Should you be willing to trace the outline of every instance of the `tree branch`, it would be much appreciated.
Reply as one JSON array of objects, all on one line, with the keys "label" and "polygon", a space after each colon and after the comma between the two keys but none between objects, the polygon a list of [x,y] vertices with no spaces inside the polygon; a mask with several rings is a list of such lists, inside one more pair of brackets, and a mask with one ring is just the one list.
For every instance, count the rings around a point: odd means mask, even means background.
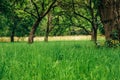
[{"label": "tree branch", "polygon": [[75,12],[74,13],[74,14],[79,16],[85,19],[91,23],[92,23],[92,21],[86,17],[82,15]]},{"label": "tree branch", "polygon": [[28,11],[24,9],[24,13],[25,12],[31,15],[36,18],[39,18],[31,12],[28,12]]},{"label": "tree branch", "polygon": [[45,15],[46,17],[46,15],[51,9],[56,2],[58,0],[54,0],[50,5],[46,11],[42,14],[41,18],[43,18]]},{"label": "tree branch", "polygon": [[37,13],[37,16],[40,17],[40,16],[37,4],[32,0],[31,1],[35,8]]},{"label": "tree branch", "polygon": [[92,21],[86,17],[82,15],[77,13],[75,9],[74,0],[72,0],[72,6],[74,14],[83,18],[91,23],[92,23]]},{"label": "tree branch", "polygon": [[[70,18],[72,25],[78,27],[82,28],[86,33],[87,31],[87,34],[91,34],[90,31],[85,28],[85,26],[80,25],[82,24],[77,25],[75,24],[71,18]],[[75,18],[78,20],[79,20],[76,16]],[[79,22],[78,21],[78,23],[79,23]]]},{"label": "tree branch", "polygon": [[87,32],[87,34],[91,34],[89,30],[87,30],[84,26],[80,25],[80,28],[84,29],[85,32]]},{"label": "tree branch", "polygon": [[43,11],[45,10],[44,3],[45,3],[44,0],[43,1],[41,4],[42,8],[42,12]]}]

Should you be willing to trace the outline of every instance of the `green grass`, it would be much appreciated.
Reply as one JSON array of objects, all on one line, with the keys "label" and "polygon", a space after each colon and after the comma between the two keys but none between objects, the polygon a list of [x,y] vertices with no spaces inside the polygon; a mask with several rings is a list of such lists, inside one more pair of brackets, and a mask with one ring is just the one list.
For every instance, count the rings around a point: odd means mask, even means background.
[{"label": "green grass", "polygon": [[21,43],[0,43],[0,80],[120,80],[120,49],[118,48],[96,48],[93,44],[92,42],[86,41],[69,41],[63,42],[65,41],[60,41],[58,42],[47,42],[49,43],[41,42],[37,42],[33,44]]}]

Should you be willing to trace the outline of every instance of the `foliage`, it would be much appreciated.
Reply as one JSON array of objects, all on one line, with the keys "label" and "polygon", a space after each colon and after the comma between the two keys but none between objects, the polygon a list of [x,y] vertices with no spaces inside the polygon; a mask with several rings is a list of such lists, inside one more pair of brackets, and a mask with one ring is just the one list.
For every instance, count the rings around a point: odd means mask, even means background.
[{"label": "foliage", "polygon": [[120,42],[117,40],[108,40],[104,42],[103,41],[101,42],[98,41],[96,44],[96,47],[99,48],[105,48],[103,47],[110,48],[115,48],[120,47]]},{"label": "foliage", "polygon": [[9,22],[6,17],[5,17],[2,15],[0,15],[0,36],[8,36],[9,32],[9,26],[8,28]]},{"label": "foliage", "polygon": [[33,20],[34,21],[30,16],[27,16],[21,20],[18,24],[17,26],[15,35],[19,37],[28,36],[29,34],[30,28],[33,24]]},{"label": "foliage", "polygon": [[9,1],[5,0],[0,0],[0,13],[5,14],[3,15],[8,15],[7,12],[11,12],[10,9],[11,6]]},{"label": "foliage", "polygon": [[115,48],[120,46],[120,44],[118,40],[109,40],[105,42],[105,46],[110,48],[113,47]]},{"label": "foliage", "polygon": [[102,35],[106,34],[105,33],[105,32],[104,28],[102,24],[101,23],[98,27],[99,30]]},{"label": "foliage", "polygon": [[[100,34],[105,34],[104,28],[100,20],[100,15],[98,9],[101,3],[100,0],[57,0],[56,2],[51,9],[50,12],[52,16],[52,23],[51,21],[52,26],[51,26],[52,28],[50,32],[49,33],[50,36],[69,35],[75,35],[92,34],[93,29],[97,28],[96,29],[96,31],[99,27]],[[48,9],[48,8],[50,5],[54,0],[0,0],[0,17],[2,17],[0,24],[0,35],[3,36],[10,36],[10,33],[11,35],[13,29],[15,28],[15,36],[20,36],[18,37],[24,36],[28,36],[28,35],[30,32],[31,26],[32,28],[37,18],[42,17],[44,13],[45,14]],[[45,16],[42,20],[38,28],[38,30],[36,30],[35,36],[44,36],[45,34],[47,23],[47,17]],[[115,37],[119,35],[115,33],[116,34],[111,33],[113,34],[111,35]],[[93,28],[92,22],[93,23],[97,26]],[[14,25],[15,22],[18,25]]]},{"label": "foliage", "polygon": [[[35,22],[35,18],[38,16],[38,12],[37,14],[35,5],[32,3],[35,3],[38,8],[37,8],[38,10],[37,11],[40,12],[42,12],[39,14],[42,14],[43,7],[45,9],[47,9],[47,5],[51,2],[49,1],[43,1],[43,0],[41,1],[37,0],[32,2],[25,0],[27,1],[23,0],[14,0],[11,2],[9,1],[6,3],[10,5],[8,6],[5,6],[6,5],[4,3],[4,9],[2,9],[7,11],[3,11],[8,14],[12,13],[10,14],[12,15],[7,16],[8,19],[12,19],[9,17],[13,16],[12,17],[14,16],[19,18],[18,22],[17,20],[16,32],[15,35],[18,36],[23,36],[28,35],[29,32],[28,32],[30,28],[30,24],[32,27],[34,20]],[[73,14],[73,9],[68,7],[72,7],[72,3],[71,0],[64,0],[66,1],[59,0],[55,5],[51,11],[53,15],[53,20],[52,20],[53,22],[52,23],[54,27],[52,31],[51,33],[50,31],[50,35],[69,35],[73,34],[72,28],[75,31],[74,34],[75,35],[79,33],[75,30],[77,26],[79,30],[79,27],[83,28],[81,30],[85,28],[87,29],[85,30],[90,30],[91,25],[83,19]],[[39,36],[39,35],[44,36],[45,32],[45,28],[47,21],[46,23],[47,18],[45,17],[42,21],[38,30],[37,29],[36,35]],[[80,12],[80,13],[85,15],[86,16],[90,17],[86,10],[84,9],[83,9],[85,5],[84,4],[83,5],[84,1],[76,1],[77,7],[78,5],[77,9],[78,7],[78,12]],[[15,21],[11,20],[9,20],[13,22],[8,22],[12,25],[7,25],[6,23],[6,25],[10,27],[10,29],[11,31],[14,26],[14,22],[16,23]],[[27,19],[27,14],[29,14],[29,19]],[[5,9],[7,8],[5,7],[8,7],[9,10]],[[32,20],[29,20],[30,19],[32,18]],[[85,26],[84,27],[84,28],[81,27]],[[82,34],[81,31],[80,34]],[[24,10],[25,12],[22,11]],[[80,6],[80,10],[79,8]],[[59,22],[57,21],[59,20]],[[31,21],[31,23],[29,22]],[[9,32],[8,34],[10,34]],[[80,3],[82,4],[79,4]],[[10,6],[12,7],[9,7]],[[58,18],[59,16],[59,19]],[[84,30],[83,31],[84,33]]]}]

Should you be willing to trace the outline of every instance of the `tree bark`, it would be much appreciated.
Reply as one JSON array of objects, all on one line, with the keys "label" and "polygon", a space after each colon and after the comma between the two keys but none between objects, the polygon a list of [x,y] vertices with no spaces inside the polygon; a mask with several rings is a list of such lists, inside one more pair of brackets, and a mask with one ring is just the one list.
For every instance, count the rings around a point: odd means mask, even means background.
[{"label": "tree bark", "polygon": [[92,21],[91,26],[92,24],[92,28],[91,32],[92,30],[91,35],[91,40],[95,42],[96,44],[97,40],[97,30],[98,28],[95,20],[93,19],[96,18],[92,15],[93,18]]},{"label": "tree bark", "polygon": [[29,35],[28,42],[29,43],[33,43],[35,35],[36,30],[39,25],[39,24],[42,19],[39,17],[36,21],[32,27],[32,28]]},{"label": "tree bark", "polygon": [[95,42],[96,44],[97,40],[97,28],[96,27],[92,27],[91,38],[91,40]]},{"label": "tree bark", "polygon": [[97,37],[97,26],[98,28],[96,21],[97,23],[97,16],[95,16],[95,11],[93,7],[92,6],[92,0],[90,0],[90,4],[89,2],[90,6],[90,13],[92,18],[91,25],[92,27],[91,32],[92,30],[91,36],[91,40],[95,42],[96,45]]},{"label": "tree bark", "polygon": [[52,17],[49,11],[48,16],[48,20],[46,30],[44,41],[47,42],[48,42],[48,38],[50,30],[50,26],[52,26]]},{"label": "tree bark", "polygon": [[48,42],[49,30],[49,26],[47,26],[45,36],[44,41],[47,42]]},{"label": "tree bark", "polygon": [[[111,5],[106,5],[107,1],[106,0],[102,2],[102,5],[100,7],[102,8],[100,8],[100,12],[101,12],[101,19],[102,19],[102,23],[103,23],[104,29],[105,30],[105,38],[106,38],[106,40],[110,40],[111,39],[110,34],[112,32],[112,27],[113,27],[112,24],[113,23],[113,18],[112,18],[113,13],[112,12],[113,12],[113,8],[111,7]],[[106,1],[106,2],[105,1]]]},{"label": "tree bark", "polygon": [[106,41],[111,40],[113,39],[111,35],[112,33],[113,35],[113,31],[117,31],[119,35],[118,37],[120,40],[120,0],[101,0],[101,5],[100,3],[99,9],[101,20],[103,24],[105,32],[105,35]]},{"label": "tree bark", "polygon": [[120,43],[120,0],[117,0],[116,5],[116,18],[117,16],[116,22],[117,24],[116,25],[118,29],[118,39]]}]

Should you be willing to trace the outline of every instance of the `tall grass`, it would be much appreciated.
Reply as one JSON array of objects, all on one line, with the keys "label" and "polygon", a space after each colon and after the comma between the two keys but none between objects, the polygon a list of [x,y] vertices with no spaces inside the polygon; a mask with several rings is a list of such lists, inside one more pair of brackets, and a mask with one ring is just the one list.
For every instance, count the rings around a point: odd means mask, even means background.
[{"label": "tall grass", "polygon": [[120,49],[118,48],[96,48],[93,44],[92,42],[86,41],[69,41],[63,42],[65,41],[57,42],[53,41],[55,42],[47,42],[49,43],[41,42],[37,42],[33,44],[21,43],[0,43],[0,80],[120,80]]}]

